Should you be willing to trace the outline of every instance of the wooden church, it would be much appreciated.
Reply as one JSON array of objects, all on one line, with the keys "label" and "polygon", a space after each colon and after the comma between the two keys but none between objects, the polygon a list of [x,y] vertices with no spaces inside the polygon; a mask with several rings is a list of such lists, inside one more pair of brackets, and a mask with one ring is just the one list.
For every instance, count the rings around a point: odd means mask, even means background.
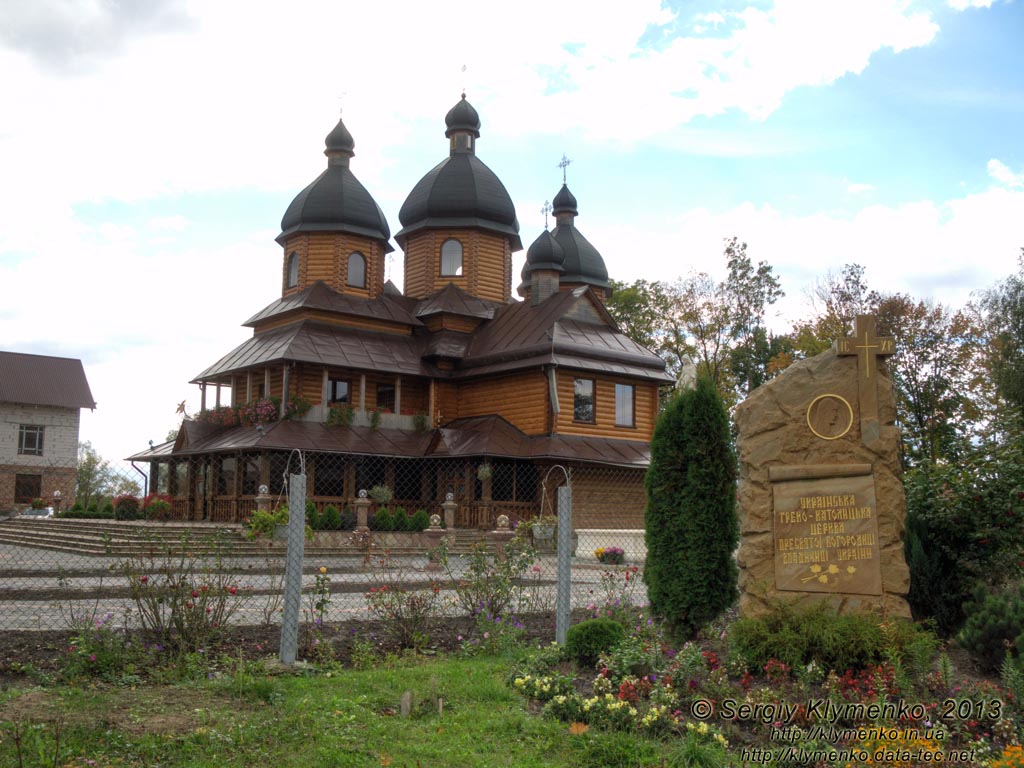
[{"label": "wooden church", "polygon": [[643,528],[643,483],[660,388],[673,382],[660,358],[620,333],[603,304],[611,291],[603,258],[576,226],[577,200],[564,184],[553,200],[554,227],[530,244],[517,291],[523,300],[513,300],[512,254],[522,249],[514,205],[500,179],[476,155],[481,120],[464,96],[446,115],[447,156],[414,186],[401,208],[395,240],[404,253],[404,294],[384,277],[391,235],[385,215],[351,169],[355,141],[341,120],[326,138],[327,169],[295,197],[281,221],[281,296],[246,321],[254,335],[194,378],[202,392],[202,413],[184,421],[175,440],[130,457],[150,464],[150,490],[170,494],[177,519],[236,521],[251,514],[260,485],[281,494],[286,471],[297,471],[296,448],[304,454],[308,496],[319,506],[349,506],[361,489],[385,488],[393,506],[434,511],[450,492],[458,504],[457,527],[491,528],[500,513],[522,521],[549,509],[553,486],[565,480],[559,464],[572,474],[576,528]]}]

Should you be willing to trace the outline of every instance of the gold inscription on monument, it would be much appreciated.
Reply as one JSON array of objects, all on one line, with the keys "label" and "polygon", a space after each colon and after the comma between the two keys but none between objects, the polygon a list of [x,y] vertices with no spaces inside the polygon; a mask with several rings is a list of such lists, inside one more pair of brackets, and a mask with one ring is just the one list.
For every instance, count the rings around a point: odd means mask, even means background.
[{"label": "gold inscription on monument", "polygon": [[780,590],[866,594],[882,594],[878,538],[873,476],[859,476],[798,480],[772,483],[773,500],[776,588]]}]

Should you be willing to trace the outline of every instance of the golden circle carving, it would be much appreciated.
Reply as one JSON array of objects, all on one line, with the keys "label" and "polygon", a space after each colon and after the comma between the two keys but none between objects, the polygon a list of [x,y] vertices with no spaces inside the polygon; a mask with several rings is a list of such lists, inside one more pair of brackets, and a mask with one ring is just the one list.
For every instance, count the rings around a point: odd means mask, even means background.
[{"label": "golden circle carving", "polygon": [[831,440],[839,439],[849,432],[853,424],[853,409],[849,402],[840,395],[829,393],[816,396],[808,406],[806,416],[808,427],[814,435],[822,439]]}]

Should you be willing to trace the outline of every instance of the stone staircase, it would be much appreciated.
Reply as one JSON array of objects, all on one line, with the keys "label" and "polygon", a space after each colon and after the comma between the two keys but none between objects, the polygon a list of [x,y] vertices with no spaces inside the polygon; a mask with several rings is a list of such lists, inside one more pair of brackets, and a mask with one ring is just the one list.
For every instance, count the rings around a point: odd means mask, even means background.
[{"label": "stone staircase", "polygon": [[[176,548],[186,545],[189,551],[199,555],[217,554],[224,557],[251,557],[284,556],[284,542],[260,542],[246,539],[242,525],[222,523],[143,522],[15,517],[0,520],[0,544],[93,556],[121,556],[142,552],[157,546],[161,548]],[[456,530],[452,532],[449,552],[459,554],[468,552],[483,536],[476,530]],[[361,555],[360,550],[352,546],[318,546],[306,541],[305,554],[310,557]],[[423,555],[422,548],[393,547],[388,550],[393,555]]]}]

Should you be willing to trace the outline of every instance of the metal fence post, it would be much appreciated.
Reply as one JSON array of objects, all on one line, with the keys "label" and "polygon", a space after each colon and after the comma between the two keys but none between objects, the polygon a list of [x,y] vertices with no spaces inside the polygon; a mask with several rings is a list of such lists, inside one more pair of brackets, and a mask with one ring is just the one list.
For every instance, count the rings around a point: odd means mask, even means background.
[{"label": "metal fence post", "polygon": [[292,474],[289,478],[289,517],[287,529],[287,551],[284,589],[285,593],[280,645],[280,660],[285,664],[293,664],[296,660],[298,640],[298,626],[302,587],[302,571],[304,552],[305,524],[306,476]]},{"label": "metal fence post", "polygon": [[556,640],[560,645],[565,643],[570,620],[572,532],[572,491],[569,485],[557,488],[557,514],[558,518],[557,539],[557,582],[556,605]]}]

